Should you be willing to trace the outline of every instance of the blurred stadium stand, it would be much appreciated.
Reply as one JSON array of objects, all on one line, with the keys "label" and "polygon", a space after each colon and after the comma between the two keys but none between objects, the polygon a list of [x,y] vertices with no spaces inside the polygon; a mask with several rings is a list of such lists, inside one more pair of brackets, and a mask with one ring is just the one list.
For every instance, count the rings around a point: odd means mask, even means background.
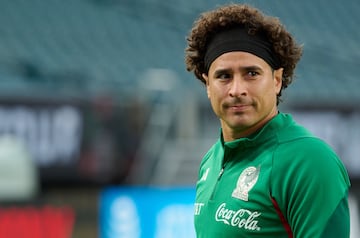
[{"label": "blurred stadium stand", "polygon": [[[0,0],[0,115],[7,115],[8,119],[0,118],[0,135],[23,133],[24,141],[31,141],[29,150],[38,152],[41,157],[33,156],[39,168],[40,196],[36,204],[67,205],[75,209],[76,217],[73,237],[97,237],[97,198],[99,189],[110,184],[139,184],[168,186],[191,185],[195,183],[200,159],[218,135],[218,122],[212,113],[203,88],[193,75],[186,72],[184,64],[184,49],[186,45],[186,37],[193,21],[201,12],[231,1],[211,0],[186,1],[136,0]],[[360,67],[360,33],[357,29],[360,21],[360,2],[356,0],[343,2],[334,0],[302,1],[293,2],[284,0],[274,1],[249,0],[245,2],[263,9],[265,13],[278,16],[304,47],[304,55],[296,72],[297,76],[294,82],[285,92],[282,110],[293,111],[301,119],[303,115],[321,114],[320,121],[309,122],[327,139],[337,138],[333,142],[349,167],[355,168],[352,174],[353,186],[352,191],[356,201],[360,194],[359,186],[360,168],[359,158],[360,130],[359,114],[360,110],[360,81],[357,72]],[[62,142],[53,135],[63,131],[64,138],[71,138],[76,146],[63,155],[55,145],[54,157],[45,157],[53,154],[43,148],[33,149],[38,141],[49,141],[46,132],[53,141]],[[322,131],[322,120],[330,120],[326,132]],[[27,129],[27,121],[20,115],[27,115],[33,122]]]}]

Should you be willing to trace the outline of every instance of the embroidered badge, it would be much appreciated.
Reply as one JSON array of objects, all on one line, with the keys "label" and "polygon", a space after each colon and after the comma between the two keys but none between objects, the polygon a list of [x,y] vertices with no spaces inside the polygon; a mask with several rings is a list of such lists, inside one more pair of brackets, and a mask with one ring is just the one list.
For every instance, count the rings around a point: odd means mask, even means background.
[{"label": "embroidered badge", "polygon": [[256,183],[258,179],[260,171],[260,167],[257,168],[253,166],[246,168],[240,175],[237,182],[236,188],[233,190],[232,197],[245,201],[248,201],[249,193],[249,192],[253,187]]}]

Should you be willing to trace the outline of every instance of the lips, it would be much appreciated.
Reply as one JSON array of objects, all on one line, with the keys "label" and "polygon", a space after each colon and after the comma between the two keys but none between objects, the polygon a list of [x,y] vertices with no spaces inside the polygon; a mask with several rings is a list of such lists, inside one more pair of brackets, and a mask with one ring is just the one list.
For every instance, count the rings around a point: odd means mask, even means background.
[{"label": "lips", "polygon": [[237,112],[241,112],[248,109],[251,106],[247,104],[237,104],[235,105],[228,105],[226,108],[232,111]]},{"label": "lips", "polygon": [[247,107],[250,105],[242,104],[240,105],[230,105],[227,107],[232,108],[240,108]]},{"label": "lips", "polygon": [[245,98],[241,99],[242,98],[238,98],[233,100],[224,101],[223,106],[224,110],[228,110],[234,112],[242,112],[249,109],[249,108],[254,106],[254,102],[251,100],[246,100]]}]

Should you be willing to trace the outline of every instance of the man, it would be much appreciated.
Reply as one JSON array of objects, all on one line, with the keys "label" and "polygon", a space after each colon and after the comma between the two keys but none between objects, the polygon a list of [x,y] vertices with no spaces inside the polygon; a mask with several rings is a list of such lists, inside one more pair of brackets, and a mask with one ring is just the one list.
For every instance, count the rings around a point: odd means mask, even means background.
[{"label": "man", "polygon": [[257,9],[247,5],[231,4],[202,14],[195,23],[187,39],[188,45],[185,58],[187,69],[195,74],[205,85],[213,110],[220,120],[221,128],[221,136],[204,157],[201,163],[196,189],[195,220],[197,238],[242,237],[297,237],[301,238],[336,237],[349,237],[349,212],[347,199],[350,182],[347,172],[339,158],[327,144],[296,123],[289,114],[280,113],[277,107],[280,101],[281,92],[291,83],[296,65],[301,57],[302,49],[277,18],[266,16]]}]

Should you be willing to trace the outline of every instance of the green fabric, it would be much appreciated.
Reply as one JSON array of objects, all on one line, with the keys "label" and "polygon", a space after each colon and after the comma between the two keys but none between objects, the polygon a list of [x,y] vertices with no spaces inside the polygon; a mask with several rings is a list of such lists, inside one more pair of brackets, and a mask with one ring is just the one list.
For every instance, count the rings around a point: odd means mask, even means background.
[{"label": "green fabric", "polygon": [[349,213],[348,200],[344,197],[341,201],[332,215],[328,221],[326,226],[321,237],[324,238],[333,238],[346,237],[350,237],[350,220]]},{"label": "green fabric", "polygon": [[[200,166],[196,197],[195,212],[195,225],[197,238],[242,237],[288,237],[284,227],[271,201],[271,196],[275,199],[289,224],[295,237],[321,237],[333,215],[340,201],[346,200],[348,188],[350,184],[347,173],[343,165],[331,148],[322,141],[316,138],[305,129],[295,123],[290,115],[280,113],[265,126],[261,131],[249,138],[244,138],[225,143],[220,138],[204,157]],[[342,214],[344,222],[332,227],[339,230],[348,231],[348,209]],[[338,237],[347,237],[342,235]]]}]

